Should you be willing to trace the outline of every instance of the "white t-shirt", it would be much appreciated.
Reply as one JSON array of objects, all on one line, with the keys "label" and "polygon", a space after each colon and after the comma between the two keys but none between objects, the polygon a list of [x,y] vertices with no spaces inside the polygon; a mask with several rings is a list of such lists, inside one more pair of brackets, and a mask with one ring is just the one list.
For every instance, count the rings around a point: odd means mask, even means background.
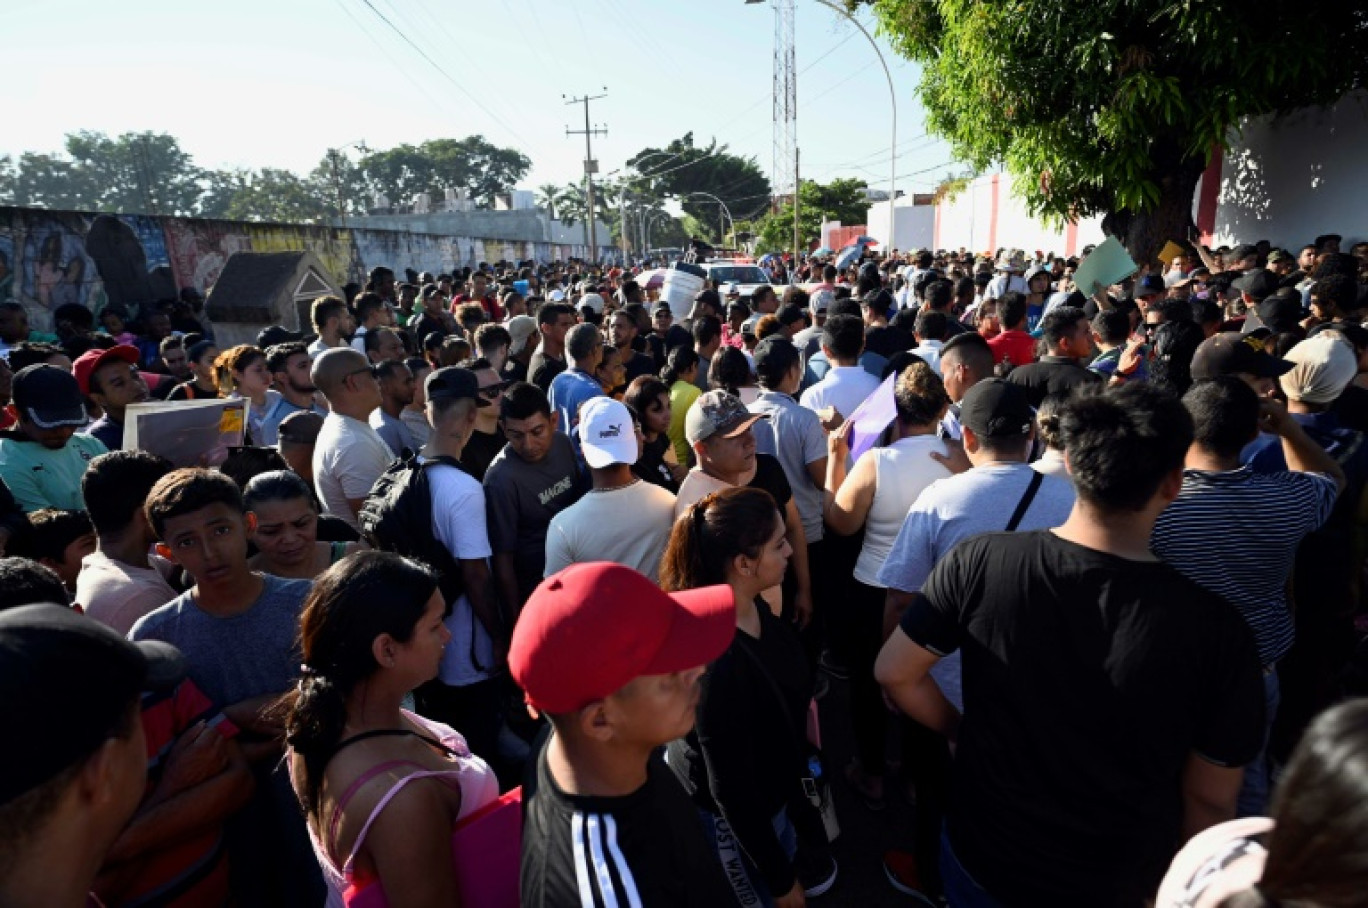
[{"label": "white t-shirt", "polygon": [[321,354],[327,350],[332,348],[325,343],[323,339],[319,337],[309,344],[306,351],[312,360],[316,360]]},{"label": "white t-shirt", "polygon": [[[432,496],[433,534],[457,560],[488,559],[492,553],[486,525],[486,503],[483,489],[479,482],[463,471],[440,463],[427,472]],[[444,622],[452,637],[443,652],[438,678],[442,683],[452,686],[466,686],[490,677],[494,661],[494,650],[491,635],[476,618],[467,596],[463,594],[451,606],[451,613]]]},{"label": "white t-shirt", "polygon": [[347,500],[364,498],[393,459],[389,447],[368,423],[332,411],[325,419],[319,433],[312,459],[316,490],[327,514],[344,520],[355,529],[361,529],[356,517]]},{"label": "white t-shirt", "polygon": [[1026,280],[1020,275],[1001,272],[994,276],[988,285],[983,295],[984,299],[1001,299],[1007,292],[1016,292],[1027,293],[1029,289]]},{"label": "white t-shirt", "polygon": [[866,520],[863,544],[853,572],[854,578],[865,585],[879,587],[878,574],[901,529],[908,512],[923,490],[934,482],[952,475],[948,469],[930,456],[932,452],[946,454],[946,446],[943,440],[934,435],[918,435],[900,439],[888,446],[873,448],[862,456],[871,458],[875,466],[875,493]]},{"label": "white t-shirt", "polygon": [[547,531],[545,576],[549,576],[572,564],[599,561],[617,562],[637,571],[657,582],[660,560],[673,527],[675,495],[661,487],[638,479],[630,485],[618,489],[588,492],[574,504],[553,516]]},{"label": "white t-shirt", "polygon": [[141,568],[110,558],[101,551],[84,556],[77,579],[75,599],[87,616],[112,628],[126,636],[138,619],[175,599],[179,594],[166,580],[172,569],[171,563],[154,555],[149,556],[151,567]]},{"label": "white t-shirt", "polygon": [[880,386],[882,380],[859,365],[851,366],[832,366],[821,380],[803,392],[800,397],[800,404],[814,411],[819,411],[828,406],[833,407],[845,418],[849,418],[856,408]]},{"label": "white t-shirt", "polygon": [[364,355],[366,353],[365,346],[365,335],[368,329],[363,326],[357,328],[350,342],[351,347]]}]

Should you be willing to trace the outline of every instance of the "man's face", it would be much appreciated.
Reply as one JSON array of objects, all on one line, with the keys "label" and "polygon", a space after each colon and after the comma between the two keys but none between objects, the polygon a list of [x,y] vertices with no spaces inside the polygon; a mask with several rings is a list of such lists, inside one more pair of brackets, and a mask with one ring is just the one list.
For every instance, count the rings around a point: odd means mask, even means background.
[{"label": "man's face", "polygon": [[621,350],[629,350],[637,334],[636,323],[629,315],[623,312],[618,312],[611,317],[610,328],[613,345]]},{"label": "man's face", "polygon": [[179,348],[174,347],[167,350],[162,354],[162,358],[170,374],[178,379],[185,380],[189,378],[191,373],[186,352],[183,347]]},{"label": "man's face", "polygon": [[497,413],[504,389],[504,383],[498,372],[492,368],[478,370],[476,374],[481,396],[484,400],[489,402],[490,406],[479,410],[478,413]]},{"label": "man's face", "polygon": [[500,423],[510,446],[516,454],[526,462],[531,463],[539,462],[546,456],[555,432],[555,425],[549,417],[540,412],[525,419],[501,419]]},{"label": "man's face", "polygon": [[32,440],[51,450],[59,450],[65,447],[76,430],[74,426],[61,426],[48,429],[40,428],[25,415],[20,416],[20,428],[23,433]]},{"label": "man's face", "polygon": [[387,378],[381,380],[381,391],[385,398],[394,402],[400,406],[407,406],[413,402],[415,391],[415,381],[411,371],[404,365],[399,365],[390,372]]},{"label": "man's face", "polygon": [[9,344],[17,343],[26,339],[29,333],[27,314],[21,309],[0,309],[0,339]]},{"label": "man's face", "polygon": [[61,562],[55,562],[50,559],[45,559],[46,563],[56,572],[69,590],[75,591],[77,577],[82,569],[82,559],[86,556],[94,553],[96,549],[96,537],[92,532],[78,537],[70,543],[63,550]]},{"label": "man's face", "polygon": [[683,671],[669,674],[638,677],[604,701],[604,710],[620,739],[648,747],[658,746],[687,735],[693,728],[696,720],[696,709],[701,693],[701,678],[706,667],[699,666]]},{"label": "man's face", "polygon": [[482,274],[477,274],[472,277],[471,282],[472,295],[477,299],[483,298],[487,291],[488,283],[487,278]]},{"label": "man's face", "polygon": [[354,314],[348,310],[343,310],[338,319],[338,331],[340,335],[350,337],[356,333],[357,325]]},{"label": "man's face", "polygon": [[568,314],[560,314],[554,323],[544,326],[544,334],[554,343],[563,345],[566,333],[576,324],[575,316]]},{"label": "man's face", "polygon": [[163,540],[171,559],[181,566],[202,586],[219,586],[231,582],[247,569],[247,522],[243,514],[225,503],[216,502],[191,513],[165,519]]},{"label": "man's face", "polygon": [[149,397],[148,387],[136,367],[122,360],[102,364],[91,376],[91,396],[108,411],[120,418],[128,405],[146,401]]},{"label": "man's face", "polygon": [[148,336],[154,340],[159,341],[171,334],[171,325],[169,315],[162,313],[156,313],[148,320]]},{"label": "man's face", "polygon": [[716,472],[731,475],[743,474],[753,469],[755,465],[756,444],[753,431],[749,428],[732,438],[725,438],[715,435],[701,443],[705,456]]},{"label": "man's face", "polygon": [[658,312],[653,317],[652,324],[655,332],[659,335],[664,336],[668,331],[672,323],[672,314],[668,312]]},{"label": "man's face", "polygon": [[312,393],[316,390],[311,378],[311,359],[305,351],[291,355],[287,360],[285,370],[274,374],[273,378],[277,384],[286,386],[292,391],[299,394]]},{"label": "man's face", "polygon": [[405,358],[405,352],[402,342],[394,332],[386,331],[371,354],[372,359],[376,362],[388,361],[399,362]]},{"label": "man's face", "polygon": [[1316,253],[1314,247],[1306,247],[1300,253],[1298,259],[1298,267],[1303,271],[1309,273],[1314,269]]},{"label": "man's face", "polygon": [[962,400],[966,391],[973,385],[973,378],[967,366],[957,356],[941,359],[943,384],[948,397],[953,402],[958,402]]},{"label": "man's face", "polygon": [[417,289],[411,286],[405,288],[401,291],[399,301],[400,305],[406,309],[411,309],[417,294]]},{"label": "man's face", "polygon": [[1079,318],[1069,333],[1066,355],[1076,358],[1081,358],[1089,356],[1093,349],[1091,325],[1085,318]]},{"label": "man's face", "polygon": [[1277,388],[1275,380],[1271,378],[1257,376],[1251,373],[1236,373],[1238,377],[1254,390],[1260,398],[1272,398],[1276,396]]}]

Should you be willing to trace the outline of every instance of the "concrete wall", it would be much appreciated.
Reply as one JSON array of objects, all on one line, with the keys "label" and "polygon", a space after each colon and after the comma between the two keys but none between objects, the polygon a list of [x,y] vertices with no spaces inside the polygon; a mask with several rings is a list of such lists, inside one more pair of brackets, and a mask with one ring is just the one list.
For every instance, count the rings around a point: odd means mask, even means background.
[{"label": "concrete wall", "polygon": [[1368,148],[1368,90],[1350,94],[1331,108],[1307,108],[1280,120],[1261,118],[1249,121],[1241,133],[1232,136],[1231,147],[1203,177],[1220,179],[1214,207],[1209,202],[1202,207],[1202,189],[1198,190],[1197,226],[1217,245],[1266,240],[1294,251],[1320,234],[1339,233],[1347,243],[1368,238],[1368,172],[1363,165],[1364,150]]},{"label": "concrete wall", "polygon": [[[1368,90],[1351,94],[1330,108],[1306,108],[1276,122],[1270,118],[1253,119],[1231,137],[1230,150],[1215,157],[1194,194],[1192,215],[1206,243],[1231,245],[1265,239],[1294,251],[1320,234],[1340,233],[1347,244],[1368,238],[1368,170],[1362,166],[1363,149],[1368,148]],[[1008,174],[989,174],[979,177],[955,199],[936,208],[935,248],[966,248],[981,252],[1009,247],[1071,255],[1103,239],[1099,216],[1053,230],[1030,216],[1012,191]]]},{"label": "concrete wall", "polygon": [[[120,304],[134,311],[141,303],[175,296],[180,288],[192,287],[204,294],[212,286],[228,256],[237,251],[310,251],[317,255],[336,285],[362,280],[371,267],[384,264],[402,275],[405,268],[436,273],[501,259],[550,261],[584,256],[584,246],[448,233],[387,229],[271,224],[131,215],[111,215],[0,207],[0,301],[12,297],[26,305],[32,329],[49,331],[51,310],[64,303],[77,302],[97,312],[107,304]],[[612,254],[613,249],[601,247],[601,254]]]},{"label": "concrete wall", "polygon": [[890,241],[889,234],[888,201],[876,202],[869,207],[866,219],[867,234],[880,242],[880,248],[885,249],[893,248],[901,251],[931,247],[934,243],[935,209],[929,205],[917,205],[912,198],[904,197],[898,200],[895,206],[894,235]]}]

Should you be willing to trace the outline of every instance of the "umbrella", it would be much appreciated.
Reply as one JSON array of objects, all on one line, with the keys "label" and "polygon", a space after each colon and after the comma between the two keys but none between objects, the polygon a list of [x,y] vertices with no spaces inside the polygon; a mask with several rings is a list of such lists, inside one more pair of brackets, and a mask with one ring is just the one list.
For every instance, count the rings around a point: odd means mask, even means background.
[{"label": "umbrella", "polygon": [[856,245],[879,245],[879,241],[871,237],[862,235],[855,238],[852,242]]},{"label": "umbrella", "polygon": [[863,252],[863,247],[856,245],[851,245],[842,249],[838,255],[835,262],[835,267],[839,270],[844,270],[860,258]]},{"label": "umbrella", "polygon": [[661,269],[657,268],[637,274],[634,279],[643,291],[653,288],[658,288],[662,286],[666,275],[666,269]]},{"label": "umbrella", "polygon": [[828,247],[823,246],[815,250],[810,254],[813,256],[827,256],[833,254],[834,250]]}]

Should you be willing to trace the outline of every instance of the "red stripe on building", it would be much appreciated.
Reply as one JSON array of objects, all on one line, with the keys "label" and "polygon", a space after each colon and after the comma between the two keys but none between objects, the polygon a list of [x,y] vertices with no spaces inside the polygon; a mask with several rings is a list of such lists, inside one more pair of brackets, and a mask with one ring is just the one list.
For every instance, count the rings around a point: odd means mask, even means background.
[{"label": "red stripe on building", "polygon": [[988,243],[988,249],[995,254],[998,247],[997,234],[999,215],[999,198],[1000,174],[993,174],[991,180],[991,204]]},{"label": "red stripe on building", "polygon": [[1223,159],[1223,152],[1218,144],[1212,148],[1209,164],[1202,177],[1198,197],[1196,224],[1201,236],[1201,242],[1205,245],[1209,245],[1213,238],[1222,175]]},{"label": "red stripe on building", "polygon": [[939,251],[942,247],[940,238],[941,234],[941,228],[942,208],[947,204],[944,200],[934,206],[933,239],[932,248]]},{"label": "red stripe on building", "polygon": [[1065,257],[1071,257],[1077,254],[1078,224],[1075,220],[1066,221],[1065,240]]}]

